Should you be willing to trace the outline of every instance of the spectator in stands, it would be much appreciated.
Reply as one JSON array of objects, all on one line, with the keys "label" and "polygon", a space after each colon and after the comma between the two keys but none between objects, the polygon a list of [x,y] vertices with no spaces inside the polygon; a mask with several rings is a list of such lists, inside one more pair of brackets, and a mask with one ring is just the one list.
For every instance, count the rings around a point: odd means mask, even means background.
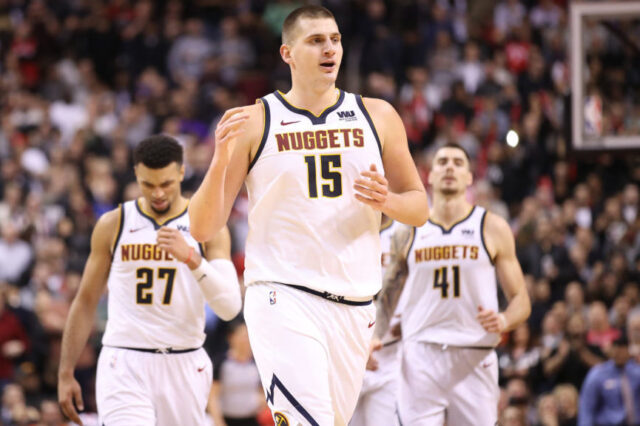
[{"label": "spectator in stands", "polygon": [[604,303],[599,301],[596,301],[591,303],[588,314],[588,327],[586,339],[588,344],[601,347],[599,348],[606,354],[612,342],[620,336],[621,334],[620,330],[611,327],[609,323],[606,307]]},{"label": "spectator in stands", "polygon": [[251,353],[247,328],[243,320],[237,319],[232,322],[228,330],[228,337],[229,349],[224,356],[214,361],[214,379],[209,400],[208,410],[214,419],[216,426],[258,426],[257,418],[260,412],[267,408],[262,389],[259,374]]},{"label": "spectator in stands", "polygon": [[586,340],[586,331],[584,321],[581,315],[576,313],[571,315],[567,322],[565,334],[557,349],[552,350],[547,358],[543,358],[543,373],[545,377],[553,383],[570,383],[579,390],[585,377],[590,368],[604,361],[605,357],[598,346],[589,345]]},{"label": "spectator in stands", "polygon": [[627,336],[621,335],[612,343],[609,361],[603,363],[592,368],[586,378],[580,393],[580,408],[578,414],[578,425],[583,426],[598,424],[616,425],[629,424],[636,424],[640,416],[640,365],[629,357]]}]

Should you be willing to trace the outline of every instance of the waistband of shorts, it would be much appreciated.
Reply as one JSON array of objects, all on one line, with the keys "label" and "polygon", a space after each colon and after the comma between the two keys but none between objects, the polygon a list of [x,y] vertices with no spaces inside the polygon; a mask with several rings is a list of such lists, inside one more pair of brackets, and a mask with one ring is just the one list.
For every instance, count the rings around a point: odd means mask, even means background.
[{"label": "waistband of shorts", "polygon": [[496,347],[488,346],[471,346],[453,345],[427,341],[423,341],[420,343],[423,343],[439,347],[444,351],[448,349],[448,348],[457,349],[464,349],[481,350],[485,350],[487,351],[496,349],[494,348]]},{"label": "waistband of shorts", "polygon": [[141,352],[163,354],[178,354],[192,352],[200,349],[200,347],[194,348],[181,349],[167,348],[140,348],[130,347],[112,346],[108,346],[114,348],[130,350]]},{"label": "waistband of shorts", "polygon": [[373,301],[372,297],[361,299],[355,299],[347,298],[344,296],[337,295],[324,291],[324,292],[312,289],[304,286],[289,284],[278,282],[272,282],[276,284],[282,285],[306,292],[323,298],[329,301],[352,306],[363,306],[370,305]]}]

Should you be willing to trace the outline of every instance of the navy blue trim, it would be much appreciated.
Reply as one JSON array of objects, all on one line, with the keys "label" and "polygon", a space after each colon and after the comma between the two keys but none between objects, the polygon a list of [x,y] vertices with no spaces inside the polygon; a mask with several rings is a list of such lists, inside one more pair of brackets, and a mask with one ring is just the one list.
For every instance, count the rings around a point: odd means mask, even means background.
[{"label": "navy blue trim", "polygon": [[455,227],[464,222],[471,217],[474,212],[476,208],[475,204],[469,213],[469,214],[457,222],[452,225],[449,229],[445,229],[443,225],[433,222],[430,217],[428,221],[428,222],[438,227],[442,230],[443,234],[449,234]]},{"label": "navy blue trim", "polygon": [[297,289],[323,298],[330,301],[347,305],[354,306],[363,306],[370,305],[374,299],[372,297],[370,300],[362,301],[347,300],[344,296],[336,295],[325,291],[323,292],[315,290],[302,286],[277,282],[274,283],[283,285]]},{"label": "navy blue trim", "polygon": [[384,345],[381,346],[386,347],[391,346],[395,344],[400,342],[402,340],[400,339],[395,339],[397,340],[393,340],[382,344]]},{"label": "navy blue trim", "polygon": [[277,91],[274,92],[274,94],[279,101],[288,109],[293,112],[298,114],[303,115],[309,119],[313,125],[325,124],[327,116],[341,106],[342,103],[345,97],[345,92],[339,89],[339,97],[335,104],[327,108],[318,116],[307,110],[296,107],[292,105]]},{"label": "navy blue trim", "polygon": [[295,398],[286,388],[274,373],[271,382],[270,389],[265,391],[266,395],[266,401],[272,405],[274,404],[274,390],[277,386],[283,395],[304,418],[308,421],[311,426],[320,426],[313,418],[309,413]]},{"label": "navy blue trim", "polygon": [[372,119],[365,106],[361,95],[356,95],[355,98],[358,105],[361,111],[365,117],[375,137],[379,150],[381,156],[382,158],[382,148],[379,136],[376,129]]},{"label": "navy blue trim", "polygon": [[186,214],[187,214],[188,208],[185,208],[183,212],[178,215],[167,220],[161,224],[157,224],[159,223],[151,216],[142,211],[139,204],[139,200],[134,200],[134,203],[136,208],[141,215],[150,221],[151,221],[154,226],[154,229],[157,230],[162,226],[164,226],[173,221],[181,217]]},{"label": "navy blue trim", "polygon": [[199,250],[202,257],[205,258],[206,258],[205,253],[205,248],[204,243],[200,243],[199,241],[198,246]]},{"label": "navy blue trim", "polygon": [[117,234],[112,247],[112,258],[115,253],[115,251],[119,242],[120,237],[121,237],[124,225],[125,216],[124,215],[124,208],[123,204],[119,204],[120,213],[120,217],[119,226],[117,232]]},{"label": "navy blue trim", "polygon": [[255,156],[249,164],[248,171],[250,171],[257,161],[261,154],[266,144],[267,138],[269,134],[271,117],[270,116],[270,110],[268,102],[264,97],[259,99],[263,106],[264,110],[264,123],[263,134],[257,151],[256,152]]},{"label": "navy blue trim", "polygon": [[146,348],[125,347],[117,346],[110,346],[116,348],[136,351],[141,352],[151,353],[166,354],[178,354],[192,352],[197,350],[201,348],[178,349],[166,348],[156,348],[158,349]]},{"label": "navy blue trim", "polygon": [[401,420],[399,411],[399,407],[397,403],[396,404],[395,411],[399,425],[399,426],[403,426],[402,420]]},{"label": "navy blue trim", "polygon": [[495,263],[495,260],[491,255],[486,244],[484,236],[484,226],[485,218],[487,214],[487,210],[485,210],[482,216],[480,226],[480,232],[482,244],[492,265],[496,264]]}]

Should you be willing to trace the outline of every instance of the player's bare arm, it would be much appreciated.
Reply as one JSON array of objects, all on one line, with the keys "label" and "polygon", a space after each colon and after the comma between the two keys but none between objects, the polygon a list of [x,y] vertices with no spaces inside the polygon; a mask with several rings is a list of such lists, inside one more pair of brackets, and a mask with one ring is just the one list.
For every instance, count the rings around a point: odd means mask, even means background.
[{"label": "player's bare arm", "polygon": [[80,386],[73,376],[74,369],[81,352],[85,346],[93,326],[97,305],[105,289],[111,263],[111,249],[118,225],[120,210],[116,209],[109,212],[100,217],[93,231],[91,239],[91,251],[83,272],[78,292],[71,306],[63,334],[60,363],[58,373],[58,399],[63,413],[74,422],[82,425],[76,407],[80,410],[84,409]]},{"label": "player's bare arm", "polygon": [[253,105],[230,109],[223,116],[216,127],[215,136],[215,152],[209,168],[200,186],[191,199],[188,210],[190,222],[190,232],[197,241],[204,242],[210,240],[221,229],[225,226],[233,204],[248,172],[250,161],[255,156],[262,134],[264,126],[264,109],[261,103]]},{"label": "player's bare arm", "polygon": [[413,238],[414,228],[407,226],[402,226],[395,231],[392,237],[390,253],[390,263],[386,270],[381,290],[376,301],[377,312],[376,319],[376,328],[374,334],[376,338],[381,339],[388,330],[390,321],[393,316],[405,283],[408,272],[407,257],[407,248]]},{"label": "player's bare arm", "polygon": [[216,426],[227,426],[223,416],[219,401],[222,391],[222,386],[219,380],[214,380],[212,383],[211,389],[208,400],[207,411],[213,419]]},{"label": "player's bare arm", "polygon": [[499,283],[509,303],[505,311],[500,313],[485,309],[481,306],[477,307],[479,311],[477,318],[485,329],[489,332],[498,333],[514,329],[529,317],[531,310],[531,306],[522,271],[516,256],[514,237],[510,228],[506,221],[497,215],[488,212],[485,221],[484,237],[489,251],[493,258]]},{"label": "player's bare arm", "polygon": [[220,318],[227,321],[232,319],[239,313],[242,303],[236,269],[230,260],[230,250],[231,242],[229,230],[225,225],[214,237],[205,243],[205,259],[193,247],[188,245],[181,232],[173,228],[163,227],[159,229],[157,238],[158,246],[169,253],[179,261],[185,263],[191,271],[209,305]]},{"label": "player's bare arm", "polygon": [[392,106],[384,100],[364,97],[363,101],[371,116],[381,141],[382,149],[382,159],[385,171],[383,176],[374,166],[360,174],[363,178],[356,180],[354,187],[357,191],[356,198],[362,202],[384,213],[388,216],[403,223],[418,226],[424,225],[429,216],[429,208],[425,190],[409,151],[405,129],[400,117]]}]

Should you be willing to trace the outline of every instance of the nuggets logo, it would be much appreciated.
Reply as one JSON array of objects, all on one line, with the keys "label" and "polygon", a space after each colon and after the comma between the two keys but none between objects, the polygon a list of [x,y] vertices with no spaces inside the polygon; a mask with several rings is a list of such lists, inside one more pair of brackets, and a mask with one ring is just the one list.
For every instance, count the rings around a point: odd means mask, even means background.
[{"label": "nuggets logo", "polygon": [[289,426],[289,422],[285,415],[279,412],[275,412],[274,414],[274,418],[275,426]]},{"label": "nuggets logo", "polygon": [[277,304],[276,303],[276,291],[270,291],[269,294],[269,301],[271,305]]}]

